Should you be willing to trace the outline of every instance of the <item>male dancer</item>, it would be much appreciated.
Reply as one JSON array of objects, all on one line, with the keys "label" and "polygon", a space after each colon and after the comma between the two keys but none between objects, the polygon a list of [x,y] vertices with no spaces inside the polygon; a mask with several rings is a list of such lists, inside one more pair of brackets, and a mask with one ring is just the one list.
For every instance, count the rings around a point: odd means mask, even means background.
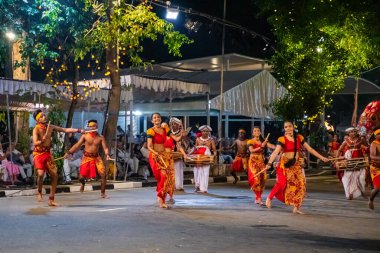
[{"label": "male dancer", "polygon": [[106,145],[105,138],[97,133],[98,127],[97,120],[89,120],[88,123],[89,131],[82,135],[80,139],[65,155],[66,159],[70,155],[74,153],[84,144],[85,146],[82,160],[80,168],[80,173],[79,180],[82,184],[80,190],[82,192],[84,191],[85,183],[85,178],[90,178],[91,170],[96,168],[101,179],[101,198],[107,198],[105,193],[106,183],[106,178],[105,167],[101,158],[98,153],[100,146],[102,146],[104,152],[107,160],[110,160],[109,151],[108,147]]},{"label": "male dancer", "polygon": [[[216,157],[216,148],[215,143],[213,139],[210,135],[212,129],[209,125],[204,125],[198,128],[201,132],[201,136],[196,139],[196,146],[197,150],[192,154],[200,154],[210,156],[212,151]],[[198,165],[194,167],[194,178],[196,190],[195,191],[199,193],[207,193],[208,189],[209,171],[211,165]]]},{"label": "male dancer", "polygon": [[43,201],[42,194],[43,179],[45,171],[48,172],[51,178],[51,190],[48,203],[49,206],[58,206],[59,204],[53,200],[54,198],[56,190],[58,177],[56,165],[50,152],[51,146],[51,139],[53,131],[69,133],[82,133],[85,131],[78,129],[68,128],[64,128],[49,124],[47,124],[47,116],[39,109],[32,114],[37,123],[33,131],[33,139],[34,147],[33,154],[34,166],[37,171],[38,202]]},{"label": "male dancer", "polygon": [[247,154],[248,148],[246,136],[246,131],[243,129],[239,129],[238,139],[236,139],[232,146],[229,148],[232,148],[236,146],[236,154],[235,158],[232,163],[231,170],[231,174],[234,178],[235,179],[233,183],[235,185],[238,181],[237,172],[245,171],[247,170],[248,158],[248,152]]},{"label": "male dancer", "polygon": [[376,129],[374,133],[375,140],[371,143],[370,148],[370,160],[371,158],[370,166],[370,170],[373,186],[373,190],[371,191],[370,198],[368,204],[368,205],[370,209],[374,209],[374,203],[373,203],[376,196],[379,193],[380,189],[380,129]]}]

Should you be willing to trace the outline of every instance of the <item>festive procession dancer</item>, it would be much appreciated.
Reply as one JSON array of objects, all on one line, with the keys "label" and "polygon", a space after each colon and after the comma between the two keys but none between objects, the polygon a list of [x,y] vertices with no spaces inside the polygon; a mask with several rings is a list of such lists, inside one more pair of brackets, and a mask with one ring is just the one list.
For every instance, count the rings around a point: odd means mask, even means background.
[{"label": "festive procession dancer", "polygon": [[175,190],[178,190],[183,191],[184,169],[184,164],[182,158],[182,157],[186,155],[186,154],[182,147],[181,143],[184,138],[186,138],[186,131],[184,131],[182,122],[179,118],[171,117],[169,123],[172,135],[178,136],[181,135],[181,140],[174,143],[173,141],[173,146],[172,151],[174,152],[173,155],[174,164],[175,186]]},{"label": "festive procession dancer", "polygon": [[368,205],[370,209],[374,209],[374,200],[377,194],[379,193],[380,189],[380,129],[376,129],[378,130],[375,130],[373,135],[375,139],[371,144],[370,147],[370,170],[373,186],[373,188],[371,192],[369,200]]},{"label": "festive procession dancer", "polygon": [[254,127],[252,134],[253,138],[248,141],[248,145],[250,153],[250,157],[248,163],[248,181],[251,189],[256,195],[255,199],[255,203],[261,205],[263,204],[261,196],[264,189],[267,177],[266,171],[266,167],[264,163],[264,151],[266,147],[273,149],[275,149],[275,145],[268,142],[268,137],[264,140],[261,135],[261,131],[259,127]]},{"label": "festive procession dancer", "polygon": [[[163,168],[160,170],[164,170],[166,174],[166,176],[164,184],[164,192],[167,192],[169,196],[169,200],[165,203],[172,204],[176,203],[175,202],[173,197],[174,193],[175,183],[175,172],[173,155],[173,151],[175,147],[175,144],[173,139],[169,136],[167,136],[165,141],[164,144],[164,148],[165,152],[161,154],[163,160],[157,164]],[[165,128],[165,126],[162,127]]]},{"label": "festive procession dancer", "polygon": [[157,191],[157,200],[161,208],[168,208],[167,204],[165,203],[166,195],[172,191],[174,186],[174,172],[172,156],[170,149],[171,149],[169,140],[166,145],[169,152],[165,152],[165,144],[168,135],[176,141],[179,141],[181,137],[177,137],[171,134],[170,130],[167,124],[161,125],[162,121],[161,115],[158,113],[153,113],[151,117],[151,121],[154,126],[147,130],[147,144],[149,151],[149,162],[156,180],[157,182],[156,193]]},{"label": "festive procession dancer", "polygon": [[[360,196],[366,197],[365,196],[366,171],[366,167],[360,167],[350,170],[345,170],[342,177],[342,183],[344,187],[346,197],[349,201]],[[346,150],[343,157],[347,160],[365,158],[362,149],[366,145],[360,137],[356,128],[351,127],[345,130],[348,136],[345,140],[340,147],[338,151],[337,158],[341,154],[343,150]]]},{"label": "festive procession dancer", "polygon": [[[201,132],[201,136],[196,139],[196,146],[197,150],[192,154],[199,154],[208,156],[212,156],[211,155],[213,151],[216,156],[216,148],[215,143],[213,139],[210,135],[212,129],[209,125],[204,125],[198,128]],[[210,165],[195,165],[194,168],[194,175],[195,187],[196,187],[195,191],[199,193],[207,193],[208,189],[209,173]]]},{"label": "festive procession dancer", "polygon": [[[338,151],[341,145],[338,140],[338,136],[337,134],[333,134],[333,136],[332,140],[328,145],[328,155],[332,157],[338,157]],[[342,181],[342,179],[344,172],[342,171],[337,171],[337,175],[340,182]],[[337,169],[334,162],[333,165],[333,166],[336,170]]]},{"label": "festive procession dancer", "polygon": [[236,155],[232,163],[231,170],[231,174],[234,178],[234,180],[233,184],[236,184],[238,181],[237,173],[240,172],[245,171],[247,170],[248,158],[248,152],[247,154],[248,149],[246,135],[246,131],[243,129],[239,129],[238,137],[235,141],[231,146],[230,148],[232,148],[236,147]]},{"label": "festive procession dancer", "polygon": [[80,191],[83,192],[85,187],[85,179],[88,178],[94,177],[93,171],[97,171],[101,179],[101,198],[107,198],[107,195],[105,194],[106,184],[106,178],[105,167],[102,159],[99,154],[99,149],[101,145],[108,161],[111,159],[109,155],[109,150],[106,144],[105,138],[97,132],[98,130],[98,125],[96,120],[89,120],[88,125],[89,131],[82,135],[78,142],[73,146],[69,150],[65,155],[65,158],[67,158],[78,150],[84,143],[84,150],[82,159],[80,167],[80,171],[79,180],[81,182],[81,186]]},{"label": "festive procession dancer", "polygon": [[57,206],[59,205],[54,199],[55,194],[57,185],[58,177],[56,164],[50,151],[51,147],[51,139],[53,131],[69,133],[80,133],[84,132],[83,130],[70,128],[64,128],[53,125],[47,122],[47,117],[41,110],[37,110],[32,114],[37,123],[33,131],[33,142],[34,146],[33,155],[34,166],[37,171],[38,202],[43,200],[42,194],[43,180],[45,171],[50,174],[51,180],[51,189],[48,204],[50,206]]},{"label": "festive procession dancer", "polygon": [[281,201],[288,205],[294,206],[293,213],[300,214],[304,214],[300,209],[306,192],[305,179],[302,169],[298,161],[301,147],[302,146],[310,153],[325,162],[329,161],[329,159],[321,155],[306,143],[303,136],[295,133],[293,123],[285,120],[284,125],[285,135],[278,138],[278,142],[274,151],[270,157],[266,167],[268,170],[272,165],[277,155],[278,155],[282,152],[277,170],[277,181],[275,185],[266,200],[266,206],[271,209],[271,202],[274,196],[275,196]]}]

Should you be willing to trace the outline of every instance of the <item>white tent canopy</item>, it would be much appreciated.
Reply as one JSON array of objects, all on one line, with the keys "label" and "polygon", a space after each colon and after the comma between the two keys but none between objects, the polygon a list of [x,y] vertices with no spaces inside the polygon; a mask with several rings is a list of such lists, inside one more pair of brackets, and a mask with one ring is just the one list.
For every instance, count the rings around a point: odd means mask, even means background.
[{"label": "white tent canopy", "polygon": [[[151,76],[133,75],[123,75],[121,78],[122,91],[121,96],[121,100],[126,101],[130,101],[132,100],[136,102],[153,101],[169,99],[174,97],[195,96],[193,95],[205,94],[209,92],[209,87],[207,84],[183,81],[171,79],[165,79]],[[110,78],[104,78],[102,79],[94,79],[86,81],[82,81],[78,83],[81,88],[95,86],[101,89],[94,91],[89,94],[91,101],[107,101],[109,91],[111,88]]]},{"label": "white tent canopy", "polygon": [[[246,81],[228,90],[223,93],[224,106],[224,111],[235,114],[249,117],[264,118],[273,118],[273,113],[270,108],[270,104],[277,99],[282,97],[286,94],[286,89],[278,83],[278,82],[268,71],[264,70]],[[220,110],[220,95],[211,100],[211,108]]]}]

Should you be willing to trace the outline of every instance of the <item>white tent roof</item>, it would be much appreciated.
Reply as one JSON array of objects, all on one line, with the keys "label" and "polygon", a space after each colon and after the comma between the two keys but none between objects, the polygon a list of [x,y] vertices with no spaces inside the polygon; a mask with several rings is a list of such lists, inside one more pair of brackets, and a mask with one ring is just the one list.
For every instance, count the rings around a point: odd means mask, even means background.
[{"label": "white tent roof", "polygon": [[[123,75],[120,77],[122,87],[121,100],[126,101],[144,102],[147,101],[161,101],[170,98],[185,97],[208,93],[210,89],[208,85],[202,83],[160,78],[152,76],[132,75]],[[91,92],[89,95],[91,101],[107,101],[109,91],[111,88],[110,78],[103,78],[101,79],[94,79],[86,81],[82,81],[77,84],[82,88],[92,86],[97,86],[101,89]]]},{"label": "white tent roof", "polygon": [[[224,111],[243,116],[262,118],[264,117],[269,118],[273,118],[273,113],[270,108],[270,104],[277,99],[282,97],[286,94],[286,89],[278,83],[278,82],[268,71],[264,70],[256,75],[233,88],[228,90],[223,93],[224,105]],[[220,95],[211,100],[211,108],[220,110]]]}]

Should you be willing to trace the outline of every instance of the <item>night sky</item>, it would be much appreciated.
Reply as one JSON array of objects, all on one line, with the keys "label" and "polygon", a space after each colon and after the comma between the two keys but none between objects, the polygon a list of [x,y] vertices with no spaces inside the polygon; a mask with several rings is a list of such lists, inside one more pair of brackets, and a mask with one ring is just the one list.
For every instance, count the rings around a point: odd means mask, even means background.
[{"label": "night sky", "polygon": [[[185,34],[190,38],[194,40],[194,43],[184,46],[182,51],[183,55],[182,59],[186,59],[202,57],[221,54],[222,46],[222,25],[206,18],[181,12],[176,20],[171,21],[174,25],[176,30]],[[257,8],[253,5],[252,0],[241,0],[237,1],[227,0],[226,16],[226,20],[230,21],[271,39],[273,44],[273,38],[269,26],[265,20],[257,18]],[[255,37],[239,29],[226,27],[225,53],[237,53],[253,57],[268,59],[273,53],[268,47],[264,50],[266,42],[257,36]],[[172,6],[180,6],[186,8],[190,8],[195,11],[221,18],[223,17],[223,0],[186,0],[178,1],[171,1]],[[143,56],[147,59],[153,59],[159,62],[173,61],[178,59],[167,54],[166,50],[156,50],[162,45],[158,43],[145,43],[146,47]],[[202,22],[198,32],[190,31],[184,27],[185,22],[188,20]],[[166,13],[166,9],[159,7],[155,7],[154,10],[161,18],[165,18]]]}]

